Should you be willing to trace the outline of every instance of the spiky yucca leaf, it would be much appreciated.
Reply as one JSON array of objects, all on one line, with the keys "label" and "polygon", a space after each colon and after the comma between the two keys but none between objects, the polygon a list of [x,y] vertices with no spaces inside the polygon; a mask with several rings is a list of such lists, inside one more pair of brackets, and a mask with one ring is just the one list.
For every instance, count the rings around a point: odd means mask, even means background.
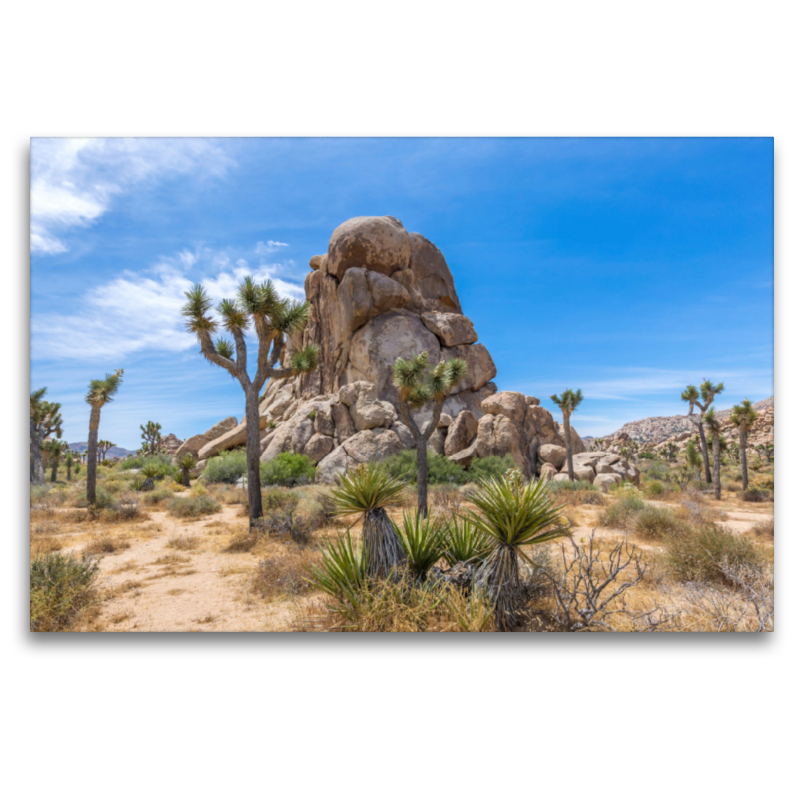
[{"label": "spiky yucca leaf", "polygon": [[403,492],[406,484],[392,476],[385,465],[381,463],[369,462],[359,466],[337,478],[338,486],[332,490],[335,512],[340,515],[363,513],[376,509],[401,504],[403,500]]},{"label": "spiky yucca leaf", "polygon": [[431,517],[421,517],[415,513],[404,512],[401,525],[393,524],[403,547],[409,566],[417,580],[424,580],[429,570],[443,556],[443,544],[445,532],[438,519]]},{"label": "spiky yucca leaf", "polygon": [[190,291],[184,293],[188,301],[182,306],[181,314],[187,319],[185,326],[191,333],[198,333],[202,331],[214,332],[217,327],[216,322],[208,316],[212,306],[211,300],[202,284],[195,284]]},{"label": "spiky yucca leaf", "polygon": [[354,546],[349,527],[345,535],[337,540],[323,543],[321,547],[322,557],[320,564],[306,567],[310,583],[333,599],[333,604],[329,607],[351,620],[359,606],[360,595],[367,583],[367,556],[365,547],[358,549]]},{"label": "spiky yucca leaf", "polygon": [[399,357],[393,366],[393,383],[399,390],[400,398],[404,400],[409,399],[412,394],[420,389],[429,361],[427,350],[415,355],[412,359],[406,360]]},{"label": "spiky yucca leaf", "polygon": [[270,316],[269,324],[270,329],[275,333],[280,333],[284,335],[289,335],[293,332],[302,329],[305,325],[308,319],[311,307],[309,302],[292,302],[287,300],[283,300],[275,306]]},{"label": "spiky yucca leaf", "polygon": [[230,331],[238,330],[246,330],[249,326],[249,321],[247,312],[233,301],[224,298],[217,307],[217,310],[222,317],[225,328]]},{"label": "spiky yucca leaf", "polygon": [[86,402],[92,405],[101,406],[112,401],[113,398],[122,382],[122,377],[124,370],[120,369],[111,374],[107,374],[103,380],[97,379],[90,381],[89,390],[86,396]]},{"label": "spiky yucca leaf", "polygon": [[218,355],[228,359],[233,359],[235,355],[235,349],[233,343],[220,337],[214,344],[214,348]]},{"label": "spiky yucca leaf", "polygon": [[269,316],[273,313],[276,306],[280,303],[280,299],[270,280],[260,284],[253,280],[251,276],[246,276],[240,285],[237,293],[238,303],[245,312],[250,315]]},{"label": "spiky yucca leaf", "polygon": [[478,508],[478,512],[470,510],[460,516],[488,536],[498,546],[514,549],[525,560],[530,560],[520,548],[526,545],[543,543],[567,535],[570,529],[569,525],[559,524],[561,517],[560,512],[566,505],[556,506],[545,481],[531,482],[518,489],[505,478],[499,479],[492,478],[481,482],[479,489],[471,496],[471,502]]},{"label": "spiky yucca leaf", "polygon": [[183,470],[191,470],[197,463],[197,459],[193,453],[189,452],[182,455],[178,460],[178,466]]},{"label": "spiky yucca leaf", "polygon": [[293,370],[299,373],[308,373],[317,369],[319,361],[319,345],[313,344],[293,354],[290,363]]},{"label": "spiky yucca leaf", "polygon": [[493,548],[493,542],[483,531],[478,529],[471,523],[454,515],[445,525],[444,551],[443,556],[450,567],[459,562],[476,563],[486,559]]}]

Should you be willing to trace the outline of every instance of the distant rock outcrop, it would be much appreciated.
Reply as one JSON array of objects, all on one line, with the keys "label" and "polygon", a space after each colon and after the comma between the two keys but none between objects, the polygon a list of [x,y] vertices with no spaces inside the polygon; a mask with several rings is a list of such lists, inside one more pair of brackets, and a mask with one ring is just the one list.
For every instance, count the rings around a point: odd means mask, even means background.
[{"label": "distant rock outcrop", "polygon": [[[398,357],[408,358],[424,350],[433,364],[455,357],[463,358],[468,366],[466,378],[451,390],[444,404],[441,424],[429,442],[430,448],[466,466],[475,456],[510,455],[527,475],[539,474],[539,449],[546,445],[564,446],[563,429],[534,397],[515,392],[497,392],[495,363],[462,309],[450,269],[438,247],[418,233],[408,233],[396,217],[353,217],[332,233],[327,254],[312,256],[304,290],[312,308],[306,328],[286,344],[284,362],[297,350],[315,343],[320,349],[320,368],[312,374],[270,381],[260,403],[262,461],[284,452],[303,453],[318,465],[318,480],[326,481],[358,463],[379,459],[415,446],[410,431],[399,421],[397,391],[392,382],[392,367]],[[186,440],[182,448],[195,447],[201,463],[218,452],[246,443],[244,424],[236,424],[212,439],[209,432]],[[583,441],[572,428],[573,454],[586,450]],[[423,410],[417,415],[421,422],[431,412]]]},{"label": "distant rock outcrop", "polygon": [[171,433],[164,437],[162,437],[159,442],[159,449],[160,451],[169,455],[175,455],[183,443],[175,434]]}]

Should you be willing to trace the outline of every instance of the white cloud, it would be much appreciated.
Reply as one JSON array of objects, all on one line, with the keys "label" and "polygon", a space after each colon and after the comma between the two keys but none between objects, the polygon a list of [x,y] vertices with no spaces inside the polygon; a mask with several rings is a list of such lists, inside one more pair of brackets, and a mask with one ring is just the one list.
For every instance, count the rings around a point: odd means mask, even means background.
[{"label": "white cloud", "polygon": [[122,359],[126,355],[139,352],[180,352],[198,347],[196,337],[185,330],[180,311],[185,301],[184,293],[196,282],[202,282],[215,305],[224,298],[233,298],[242,279],[248,274],[260,281],[271,279],[280,295],[297,300],[305,299],[304,289],[296,283],[276,277],[276,273],[287,268],[282,264],[251,266],[245,258],[233,259],[224,251],[200,248],[194,252],[183,250],[173,257],[162,259],[144,273],[124,272],[113,280],[92,289],[81,299],[79,311],[72,314],[35,314],[31,320],[32,356],[37,359],[103,360]]},{"label": "white cloud", "polygon": [[270,240],[266,243],[259,241],[255,249],[256,255],[262,256],[276,252],[280,247],[289,247],[288,243],[284,243]]},{"label": "white cloud", "polygon": [[201,139],[53,139],[35,138],[31,146],[31,252],[45,255],[68,251],[68,246],[59,236],[76,227],[90,226],[107,211],[115,197],[129,191],[136,185],[171,174],[194,173],[217,176],[222,175],[234,163],[217,142]]}]

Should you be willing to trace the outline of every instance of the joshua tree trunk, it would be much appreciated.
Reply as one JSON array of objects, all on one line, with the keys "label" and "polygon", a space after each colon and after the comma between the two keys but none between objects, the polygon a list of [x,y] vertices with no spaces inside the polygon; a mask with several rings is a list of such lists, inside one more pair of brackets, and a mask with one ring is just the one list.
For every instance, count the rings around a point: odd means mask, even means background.
[{"label": "joshua tree trunk", "polygon": [[567,455],[568,476],[570,481],[574,481],[573,459],[571,435],[570,415],[564,412],[564,432],[565,444]]},{"label": "joshua tree trunk", "polygon": [[476,576],[476,586],[482,586],[486,589],[495,605],[495,626],[497,631],[511,631],[517,621],[517,605],[519,598],[519,566],[517,553],[511,548],[498,546],[480,568]]},{"label": "joshua tree trunk", "polygon": [[57,475],[58,459],[53,455],[53,459],[51,475],[51,483],[55,483],[57,479]]},{"label": "joshua tree trunk", "polygon": [[246,390],[246,459],[247,463],[249,515],[251,521],[263,517],[260,483],[260,425],[258,392],[255,386],[251,384]]},{"label": "joshua tree trunk", "polygon": [[67,463],[66,470],[66,477],[68,483],[71,479],[71,466]]},{"label": "joshua tree trunk", "polygon": [[743,490],[746,491],[749,485],[747,459],[746,449],[747,441],[747,431],[739,431],[739,440],[740,460],[742,472]]},{"label": "joshua tree trunk", "polygon": [[428,512],[427,503],[428,467],[427,442],[421,434],[416,437],[417,447],[417,483],[418,505],[418,512],[421,517],[427,517]]},{"label": "joshua tree trunk", "polygon": [[389,578],[394,574],[398,578],[397,571],[406,558],[401,542],[387,513],[383,507],[377,507],[366,512],[362,530],[363,541],[367,551],[367,571],[369,575],[382,579]]},{"label": "joshua tree trunk", "polygon": [[712,479],[708,451],[707,441],[702,423],[702,416],[701,421],[698,425],[700,442],[705,474],[705,479],[707,484],[712,484]]},{"label": "joshua tree trunk", "polygon": [[87,485],[86,494],[87,502],[91,505],[96,504],[96,481],[97,459],[97,447],[100,416],[100,407],[92,405],[90,417],[90,424],[87,451]]},{"label": "joshua tree trunk", "polygon": [[45,481],[41,450],[41,436],[42,432],[41,427],[36,427],[32,418],[30,424],[30,435],[32,455],[31,474],[31,480],[36,484],[44,484]]},{"label": "joshua tree trunk", "polygon": [[714,493],[717,500],[721,498],[720,462],[720,443],[718,435],[713,435],[713,449],[714,471]]}]

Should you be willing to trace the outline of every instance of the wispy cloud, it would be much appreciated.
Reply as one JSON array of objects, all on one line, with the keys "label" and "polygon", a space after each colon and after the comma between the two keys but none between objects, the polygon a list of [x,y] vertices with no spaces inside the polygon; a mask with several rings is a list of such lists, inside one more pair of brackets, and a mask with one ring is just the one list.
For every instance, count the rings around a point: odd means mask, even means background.
[{"label": "wispy cloud", "polygon": [[171,257],[163,258],[151,268],[141,273],[126,271],[113,280],[92,289],[82,298],[76,311],[70,314],[35,314],[31,320],[32,354],[37,359],[68,359],[74,361],[108,360],[146,351],[177,353],[196,347],[196,337],[185,330],[180,312],[187,291],[197,282],[202,282],[215,304],[225,297],[233,297],[241,280],[248,274],[260,281],[270,279],[282,296],[297,300],[305,299],[300,277],[292,262],[268,264],[259,259],[253,264],[241,255],[208,248],[199,248],[194,251],[184,250]]},{"label": "wispy cloud", "polygon": [[171,175],[195,173],[207,176],[222,176],[235,163],[219,144],[206,139],[65,139],[35,138],[31,146],[31,252],[46,255],[66,252],[69,248],[63,238],[70,229],[90,226],[107,211],[116,197],[143,183]]}]

